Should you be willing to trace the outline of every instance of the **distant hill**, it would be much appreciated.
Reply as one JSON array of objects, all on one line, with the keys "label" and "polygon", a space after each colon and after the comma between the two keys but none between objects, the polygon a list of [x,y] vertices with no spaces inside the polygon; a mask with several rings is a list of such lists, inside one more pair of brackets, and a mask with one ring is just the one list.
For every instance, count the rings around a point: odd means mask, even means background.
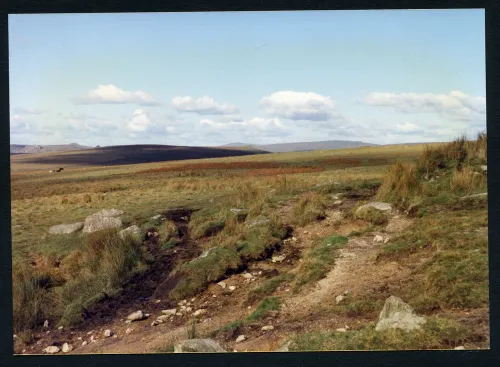
[{"label": "distant hill", "polygon": [[72,144],[58,145],[30,145],[10,144],[10,154],[26,154],[41,153],[63,151],[77,150],[84,149],[88,149],[92,147],[80,145],[76,143],[70,143]]},{"label": "distant hill", "polygon": [[379,145],[356,141],[339,141],[336,140],[332,141],[304,142],[260,145],[254,145],[242,143],[230,143],[221,147],[248,147],[252,149],[261,150],[274,153],[287,152],[312,151],[319,150],[344,149],[345,148],[355,148],[363,146],[377,146]]},{"label": "distant hill", "polygon": [[11,162],[19,163],[42,164],[50,164],[56,166],[74,166],[103,165],[107,166],[169,161],[208,158],[214,158],[249,155],[267,153],[262,151],[256,152],[248,150],[228,149],[212,147],[170,146],[166,145],[125,145],[121,146],[113,146],[97,148],[83,149],[79,151],[57,151],[47,154],[27,154],[17,155],[11,158]]}]

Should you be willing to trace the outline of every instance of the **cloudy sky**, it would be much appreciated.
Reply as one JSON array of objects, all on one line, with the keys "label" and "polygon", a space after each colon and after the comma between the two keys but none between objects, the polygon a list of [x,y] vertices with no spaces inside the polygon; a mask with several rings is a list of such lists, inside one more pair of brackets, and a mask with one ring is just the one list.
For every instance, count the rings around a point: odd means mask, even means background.
[{"label": "cloudy sky", "polygon": [[374,143],[424,142],[449,140],[462,133],[472,134],[486,128],[484,10],[418,10],[412,11],[356,11],[78,14],[9,15],[10,95],[11,144],[63,144],[75,142],[84,145],[159,144],[212,146],[236,142],[259,144],[327,140],[357,140]]}]

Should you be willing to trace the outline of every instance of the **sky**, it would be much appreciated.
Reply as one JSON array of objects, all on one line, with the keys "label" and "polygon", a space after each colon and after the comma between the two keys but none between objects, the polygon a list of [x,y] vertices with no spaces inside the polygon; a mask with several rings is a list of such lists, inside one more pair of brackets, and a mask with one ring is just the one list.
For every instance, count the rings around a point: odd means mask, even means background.
[{"label": "sky", "polygon": [[463,133],[472,135],[486,128],[485,26],[483,9],[447,9],[443,10],[405,10],[250,12],[72,14],[35,14],[9,15],[10,132],[11,144],[59,144],[78,143],[84,145],[165,144],[170,145],[215,146],[236,142],[260,144],[332,140],[360,141],[377,144],[448,141]]}]

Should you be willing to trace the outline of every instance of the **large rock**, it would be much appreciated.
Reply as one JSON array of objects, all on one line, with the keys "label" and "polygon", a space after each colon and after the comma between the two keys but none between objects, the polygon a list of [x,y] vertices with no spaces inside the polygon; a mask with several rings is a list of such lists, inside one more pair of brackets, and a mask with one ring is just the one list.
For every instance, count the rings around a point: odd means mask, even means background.
[{"label": "large rock", "polygon": [[392,205],[388,203],[380,202],[372,202],[367,204],[366,204],[359,207],[356,211],[357,212],[361,212],[359,211],[365,210],[365,208],[373,207],[374,208],[383,211],[388,211],[392,210]]},{"label": "large rock", "polygon": [[417,329],[420,329],[421,325],[426,322],[425,318],[417,315],[411,307],[399,298],[391,295],[386,301],[382,310],[379,316],[379,319],[377,324],[375,330],[379,331],[393,328],[397,328],[409,331]]},{"label": "large rock", "polygon": [[126,235],[130,235],[134,237],[140,237],[141,233],[141,229],[138,226],[134,225],[120,231],[118,234],[122,239],[124,239]]},{"label": "large rock", "polygon": [[70,234],[76,232],[80,230],[84,227],[84,223],[82,222],[78,222],[78,223],[69,224],[65,224],[55,225],[53,226],[49,229],[49,233],[54,234]]},{"label": "large rock", "polygon": [[174,353],[209,353],[226,352],[218,343],[211,339],[191,339],[185,340],[180,342],[174,346]]},{"label": "large rock", "polygon": [[104,209],[86,218],[83,229],[83,233],[89,233],[98,231],[106,229],[119,228],[122,226],[122,222],[120,218],[114,218],[124,213],[123,211],[116,209],[110,209],[108,210]]},{"label": "large rock", "polygon": [[248,228],[252,228],[257,226],[261,226],[269,223],[270,221],[270,219],[265,217],[258,217],[248,222],[247,226]]}]

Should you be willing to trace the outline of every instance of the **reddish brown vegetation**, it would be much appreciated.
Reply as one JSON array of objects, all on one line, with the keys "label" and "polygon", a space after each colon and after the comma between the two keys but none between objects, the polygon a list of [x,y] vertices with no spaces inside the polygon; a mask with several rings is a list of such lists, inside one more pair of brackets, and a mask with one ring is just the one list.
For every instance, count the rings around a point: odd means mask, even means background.
[{"label": "reddish brown vegetation", "polygon": [[341,167],[347,167],[362,166],[371,165],[369,166],[385,165],[390,163],[389,159],[380,157],[353,158],[351,157],[336,157],[334,158],[330,158],[322,160],[319,162],[321,165]]},{"label": "reddish brown vegetation", "polygon": [[323,171],[325,169],[321,167],[285,167],[281,168],[268,168],[257,170],[253,169],[246,172],[247,176],[272,176],[290,174],[307,173]]},{"label": "reddish brown vegetation", "polygon": [[179,172],[184,171],[216,170],[228,170],[251,169],[257,170],[264,169],[270,169],[285,168],[283,164],[272,162],[231,162],[227,163],[223,162],[212,162],[208,163],[179,164],[138,171],[136,173],[140,174],[145,173]]}]

